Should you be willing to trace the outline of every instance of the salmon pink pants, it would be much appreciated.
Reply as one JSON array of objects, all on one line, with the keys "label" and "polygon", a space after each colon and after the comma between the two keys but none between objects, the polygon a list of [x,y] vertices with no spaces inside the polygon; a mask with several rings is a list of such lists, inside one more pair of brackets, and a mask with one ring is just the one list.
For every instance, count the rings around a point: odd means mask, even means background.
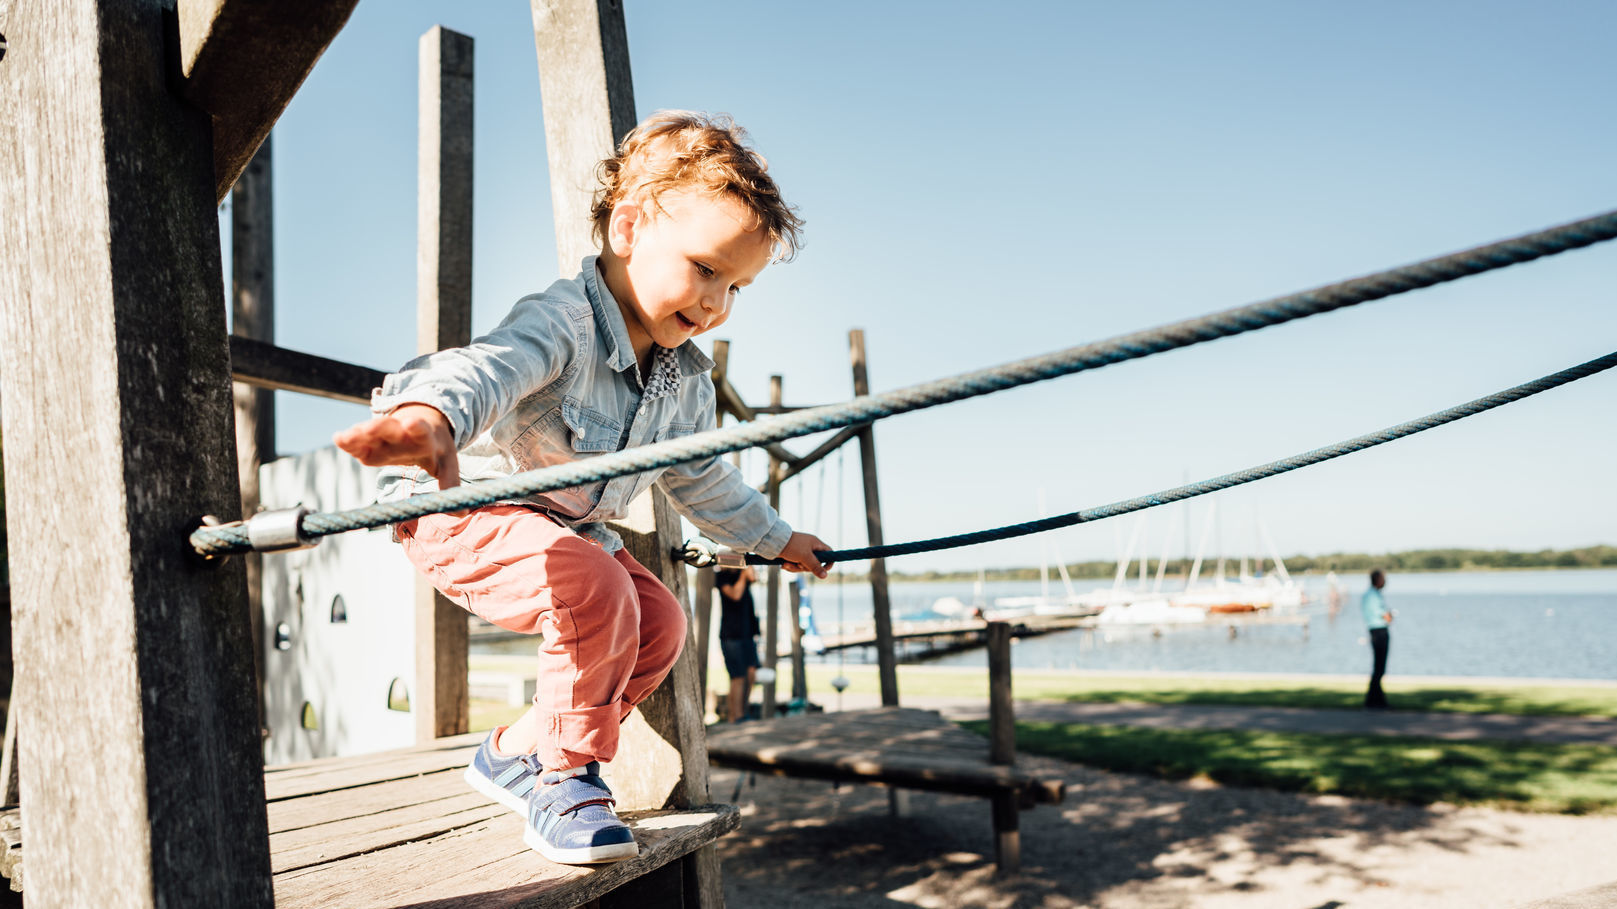
[{"label": "salmon pink pants", "polygon": [[537,757],[546,768],[570,768],[615,757],[621,722],[670,673],[686,639],[686,617],[680,602],[654,575],[623,550],[609,556],[599,544],[570,530],[538,510],[510,504],[477,508],[465,516],[433,515],[398,524],[398,537],[408,558],[445,596],[498,627],[523,634],[542,634],[534,702],[539,712]]}]

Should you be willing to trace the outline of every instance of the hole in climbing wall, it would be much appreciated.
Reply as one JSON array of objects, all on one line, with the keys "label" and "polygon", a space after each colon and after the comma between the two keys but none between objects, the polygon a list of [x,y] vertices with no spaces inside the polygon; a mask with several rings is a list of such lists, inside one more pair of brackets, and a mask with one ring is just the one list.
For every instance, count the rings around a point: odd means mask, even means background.
[{"label": "hole in climbing wall", "polygon": [[410,706],[409,693],[407,687],[401,678],[396,677],[392,681],[388,690],[387,709],[396,711],[409,712]]},{"label": "hole in climbing wall", "polygon": [[330,621],[333,623],[348,623],[348,617],[345,602],[341,594],[338,594],[332,601],[330,613]]},{"label": "hole in climbing wall", "polygon": [[277,625],[274,639],[276,650],[285,651],[291,649],[291,629],[287,623],[283,622]]}]

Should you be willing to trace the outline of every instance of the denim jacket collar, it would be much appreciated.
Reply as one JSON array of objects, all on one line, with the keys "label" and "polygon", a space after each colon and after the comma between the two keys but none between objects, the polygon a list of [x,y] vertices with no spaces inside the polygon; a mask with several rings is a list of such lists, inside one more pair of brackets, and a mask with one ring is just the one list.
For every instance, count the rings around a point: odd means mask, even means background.
[{"label": "denim jacket collar", "polygon": [[[636,366],[636,360],[625,322],[618,304],[600,274],[597,254],[584,257],[581,268],[587,295],[597,324],[605,341],[608,365],[615,370],[621,372]],[[675,349],[682,378],[709,373],[715,365],[692,340],[688,340]]]}]

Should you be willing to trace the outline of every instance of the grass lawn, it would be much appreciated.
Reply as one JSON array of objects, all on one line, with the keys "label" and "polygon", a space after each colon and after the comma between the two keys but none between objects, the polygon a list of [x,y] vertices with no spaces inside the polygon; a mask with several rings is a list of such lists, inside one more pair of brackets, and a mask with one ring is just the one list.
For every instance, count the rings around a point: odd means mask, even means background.
[{"label": "grass lawn", "polygon": [[[1223,784],[1424,803],[1444,802],[1574,814],[1617,812],[1617,747],[1577,744],[1542,745],[1492,742],[1465,742],[1373,736],[1348,736],[1225,730],[1170,730],[1042,723],[1017,723],[1017,749],[1110,770],[1149,774],[1174,779],[1203,777]],[[968,723],[964,726],[986,736],[987,723]]]},{"label": "grass lawn", "polygon": [[[1017,670],[1013,681],[1015,697],[1026,700],[1295,707],[1329,709],[1360,709],[1365,686],[1362,680],[1231,677],[1188,678],[1182,675],[1117,676]],[[1540,684],[1528,681],[1506,685],[1457,686],[1451,682],[1429,683],[1406,677],[1387,682],[1386,689],[1396,708],[1407,710],[1528,715],[1617,717],[1617,686]],[[900,699],[906,694],[982,698],[987,696],[986,672],[903,665],[899,669]],[[835,693],[829,682],[839,671],[836,666],[808,666],[810,690],[820,703],[834,703]],[[875,666],[859,665],[843,667],[851,692],[874,694],[879,691]]]}]

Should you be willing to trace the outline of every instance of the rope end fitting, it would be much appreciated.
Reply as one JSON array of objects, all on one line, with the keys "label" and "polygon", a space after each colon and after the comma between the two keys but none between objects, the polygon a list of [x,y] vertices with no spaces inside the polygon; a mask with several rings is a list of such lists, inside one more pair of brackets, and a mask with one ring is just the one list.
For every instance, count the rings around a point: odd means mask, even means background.
[{"label": "rope end fitting", "polygon": [[674,548],[671,554],[674,559],[699,568],[715,566],[726,568],[738,568],[747,565],[746,554],[728,549],[721,549],[712,541],[700,537],[685,541],[683,546]]},{"label": "rope end fitting", "polygon": [[290,508],[262,511],[243,521],[252,550],[260,552],[279,552],[314,548],[320,539],[307,536],[301,528],[302,519],[312,512],[309,508],[299,505]]}]

